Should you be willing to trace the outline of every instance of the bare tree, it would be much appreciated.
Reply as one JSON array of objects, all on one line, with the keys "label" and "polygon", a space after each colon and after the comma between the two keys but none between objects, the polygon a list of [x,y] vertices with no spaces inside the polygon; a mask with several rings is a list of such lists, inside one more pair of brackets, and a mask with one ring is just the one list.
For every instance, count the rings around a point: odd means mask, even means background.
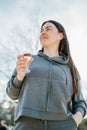
[{"label": "bare tree", "polygon": [[[4,80],[6,84],[9,79],[11,75],[14,68],[15,68],[16,60],[16,56],[20,53],[25,50],[26,52],[26,50],[32,53],[32,54],[36,53],[39,47],[38,34],[39,33],[38,30],[38,23],[31,23],[32,26],[31,27],[29,26],[25,28],[21,28],[21,26],[16,26],[12,29],[8,35],[7,39],[6,39],[3,44],[1,41],[0,46],[0,60],[1,58],[0,65],[0,81],[1,79],[0,83],[1,82],[0,86],[3,86],[1,85],[3,80]],[[6,86],[5,84],[4,87]]]}]

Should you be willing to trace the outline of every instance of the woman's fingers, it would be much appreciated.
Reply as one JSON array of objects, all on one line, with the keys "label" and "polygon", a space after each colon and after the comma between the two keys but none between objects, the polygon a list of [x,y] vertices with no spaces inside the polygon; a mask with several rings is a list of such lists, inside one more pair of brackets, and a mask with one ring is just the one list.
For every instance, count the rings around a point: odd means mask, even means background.
[{"label": "woman's fingers", "polygon": [[33,57],[31,55],[29,59],[29,60],[22,55],[18,55],[17,58],[17,62],[16,66],[17,72],[19,72],[23,70],[25,68],[30,66],[33,61]]},{"label": "woman's fingers", "polygon": [[30,66],[34,59],[32,56],[28,62],[28,66]]}]

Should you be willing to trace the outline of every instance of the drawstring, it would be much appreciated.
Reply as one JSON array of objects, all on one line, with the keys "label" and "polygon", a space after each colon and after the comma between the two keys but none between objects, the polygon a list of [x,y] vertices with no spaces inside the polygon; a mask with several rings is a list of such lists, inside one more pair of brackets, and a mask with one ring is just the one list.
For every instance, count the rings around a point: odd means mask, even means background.
[{"label": "drawstring", "polygon": [[47,130],[47,120],[40,119],[41,122],[43,122],[44,128],[44,130]]},{"label": "drawstring", "polygon": [[44,130],[47,130],[47,120],[44,120],[44,124],[45,128]]},{"label": "drawstring", "polygon": [[47,120],[40,119],[41,122],[43,122],[44,128],[44,130],[47,130]]}]

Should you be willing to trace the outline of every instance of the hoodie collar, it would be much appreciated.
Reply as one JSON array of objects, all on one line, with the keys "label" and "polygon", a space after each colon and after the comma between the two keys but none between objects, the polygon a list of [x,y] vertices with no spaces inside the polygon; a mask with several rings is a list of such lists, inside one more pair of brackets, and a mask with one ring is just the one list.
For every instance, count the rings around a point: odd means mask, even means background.
[{"label": "hoodie collar", "polygon": [[54,57],[50,57],[44,54],[43,53],[41,49],[38,53],[38,56],[42,57],[55,64],[68,64],[69,62],[69,57],[68,57],[63,54],[59,55],[61,56]]}]

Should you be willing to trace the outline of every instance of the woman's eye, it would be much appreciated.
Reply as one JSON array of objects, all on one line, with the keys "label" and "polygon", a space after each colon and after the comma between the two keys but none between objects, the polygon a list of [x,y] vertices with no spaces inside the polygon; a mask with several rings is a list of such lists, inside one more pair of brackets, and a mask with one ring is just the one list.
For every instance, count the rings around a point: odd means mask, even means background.
[{"label": "woman's eye", "polygon": [[53,30],[49,28],[48,28],[45,30],[42,29],[40,32],[41,33],[45,31]]},{"label": "woman's eye", "polygon": [[52,31],[52,29],[51,28],[47,28],[47,31]]},{"label": "woman's eye", "polygon": [[47,31],[52,30],[48,28]]}]

